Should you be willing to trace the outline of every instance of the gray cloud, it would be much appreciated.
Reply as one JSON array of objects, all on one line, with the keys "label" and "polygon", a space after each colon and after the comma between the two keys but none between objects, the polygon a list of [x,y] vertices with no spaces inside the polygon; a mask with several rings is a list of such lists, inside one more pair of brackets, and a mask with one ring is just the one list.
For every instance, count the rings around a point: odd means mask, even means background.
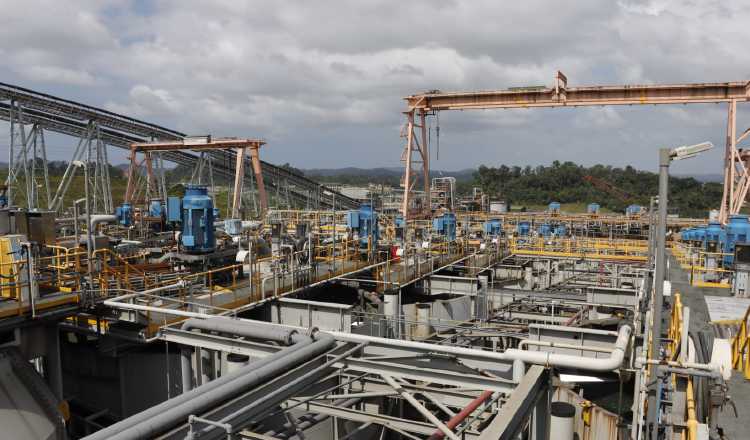
[{"label": "gray cloud", "polygon": [[[622,0],[618,2],[530,0],[519,2],[433,0],[410,2],[383,0],[364,2],[316,1],[261,2],[167,0],[149,3],[119,0],[77,2],[75,8],[64,2],[35,0],[24,2],[3,1],[0,19],[0,78],[153,121],[191,133],[264,137],[270,142],[264,153],[269,160],[305,167],[399,166],[403,96],[426,90],[475,90],[551,84],[555,69],[564,70],[572,85],[750,80],[750,57],[744,47],[749,35],[750,5],[743,1]],[[481,164],[536,164],[559,160],[655,168],[656,147],[705,140],[723,144],[726,108],[709,106],[459,112],[441,114],[441,153],[432,166],[455,170]],[[721,168],[721,152],[712,152],[710,160],[680,164],[681,171],[713,173]],[[747,110],[741,105],[739,122],[747,124]]]}]

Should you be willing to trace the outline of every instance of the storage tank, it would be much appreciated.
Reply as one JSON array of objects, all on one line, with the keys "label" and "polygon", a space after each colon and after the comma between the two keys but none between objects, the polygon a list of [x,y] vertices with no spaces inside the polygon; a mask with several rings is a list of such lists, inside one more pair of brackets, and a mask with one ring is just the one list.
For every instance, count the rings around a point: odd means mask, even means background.
[{"label": "storage tank", "polygon": [[212,252],[215,248],[214,221],[214,213],[213,200],[208,194],[207,186],[189,185],[186,188],[185,195],[182,201],[182,230],[181,239],[185,252],[196,253],[203,253]]}]

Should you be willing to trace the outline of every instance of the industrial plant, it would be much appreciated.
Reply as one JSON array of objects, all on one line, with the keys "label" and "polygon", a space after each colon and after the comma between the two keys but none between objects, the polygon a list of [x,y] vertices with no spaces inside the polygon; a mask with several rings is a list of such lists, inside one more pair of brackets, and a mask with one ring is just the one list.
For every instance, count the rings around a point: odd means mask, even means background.
[{"label": "industrial plant", "polygon": [[[0,200],[0,438],[18,440],[254,439],[667,440],[747,439],[750,384],[750,301],[750,222],[745,207],[750,181],[750,156],[739,146],[750,133],[736,130],[736,107],[750,100],[750,82],[569,87],[567,77],[558,70],[548,85],[486,91],[405,93],[401,187],[329,185],[262,159],[271,142],[263,137],[231,137],[233,133],[185,133],[63,97],[0,83],[0,118],[8,123],[8,169]],[[440,113],[449,119],[453,111],[608,106],[695,106],[709,103],[728,109],[727,145],[715,146],[703,139],[653,150],[653,170],[659,170],[659,186],[648,204],[631,204],[622,212],[604,211],[601,200],[588,200],[585,212],[568,212],[558,200],[549,200],[546,208],[522,211],[476,187],[469,195],[458,191],[454,177],[431,176],[429,122]],[[692,159],[713,148],[725,150],[723,197],[702,218],[683,217],[670,211],[669,168],[674,161]],[[45,138],[54,136],[72,145],[61,176],[50,175]],[[118,150],[128,155],[125,187],[115,186],[110,156]],[[593,176],[587,181],[616,197],[616,187]],[[182,169],[177,182],[166,176]]]}]

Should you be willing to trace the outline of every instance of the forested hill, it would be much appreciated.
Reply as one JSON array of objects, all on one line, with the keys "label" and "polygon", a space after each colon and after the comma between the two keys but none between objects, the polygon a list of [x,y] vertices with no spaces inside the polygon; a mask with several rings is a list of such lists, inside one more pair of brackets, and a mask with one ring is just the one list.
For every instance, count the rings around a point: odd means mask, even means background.
[{"label": "forested hill", "polygon": [[[629,166],[622,168],[600,165],[585,167],[569,162],[562,163],[555,161],[551,166],[525,167],[491,167],[481,166],[474,174],[474,185],[478,186],[494,198],[507,200],[514,204],[542,205],[554,201],[565,203],[584,203],[597,202],[603,207],[620,213],[628,204],[635,203],[647,206],[650,198],[658,193],[658,174],[650,172],[637,170]],[[722,194],[722,184],[715,182],[701,182],[691,177],[673,177],[669,181],[669,197],[670,211],[675,210],[683,217],[706,217],[709,210],[718,208]],[[616,189],[601,190],[584,177],[591,176],[603,189],[608,184]]]}]

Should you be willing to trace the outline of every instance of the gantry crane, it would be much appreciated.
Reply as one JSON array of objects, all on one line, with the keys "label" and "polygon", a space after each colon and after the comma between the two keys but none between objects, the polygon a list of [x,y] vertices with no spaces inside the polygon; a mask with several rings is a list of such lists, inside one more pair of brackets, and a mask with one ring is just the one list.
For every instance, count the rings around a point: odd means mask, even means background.
[{"label": "gantry crane", "polygon": [[[553,87],[523,87],[504,90],[443,93],[438,90],[406,97],[407,109],[404,113],[407,119],[403,136],[406,140],[402,157],[405,167],[402,183],[404,190],[402,213],[405,218],[409,218],[411,191],[416,183],[414,164],[421,163],[424,184],[425,200],[430,201],[429,154],[426,124],[426,116],[444,110],[460,110],[543,107],[566,107],[620,105],[720,103],[728,103],[729,111],[727,145],[725,159],[724,193],[721,204],[721,215],[724,222],[731,213],[739,212],[750,188],[750,162],[736,147],[737,143],[749,135],[750,129],[737,139],[735,130],[737,102],[747,102],[750,98],[750,81],[734,82],[661,85],[629,85],[568,87],[566,75],[556,71]],[[428,208],[430,203],[422,203],[423,209]],[[419,137],[415,132],[415,128],[419,128]]]},{"label": "gantry crane", "polygon": [[182,151],[203,152],[209,150],[236,150],[236,158],[232,213],[232,218],[239,218],[241,205],[241,196],[245,172],[245,164],[244,159],[249,152],[259,198],[262,218],[268,210],[268,201],[264,183],[259,154],[259,149],[266,142],[256,139],[213,139],[206,137],[198,141],[193,138],[167,142],[135,143],[131,145],[130,164],[128,175],[128,182],[124,200],[131,203],[135,190],[137,175],[136,171],[140,165],[137,159],[137,154],[142,153],[144,157],[141,162],[146,164],[146,186],[152,188],[156,186],[151,164],[151,154],[155,152],[168,151]]}]

